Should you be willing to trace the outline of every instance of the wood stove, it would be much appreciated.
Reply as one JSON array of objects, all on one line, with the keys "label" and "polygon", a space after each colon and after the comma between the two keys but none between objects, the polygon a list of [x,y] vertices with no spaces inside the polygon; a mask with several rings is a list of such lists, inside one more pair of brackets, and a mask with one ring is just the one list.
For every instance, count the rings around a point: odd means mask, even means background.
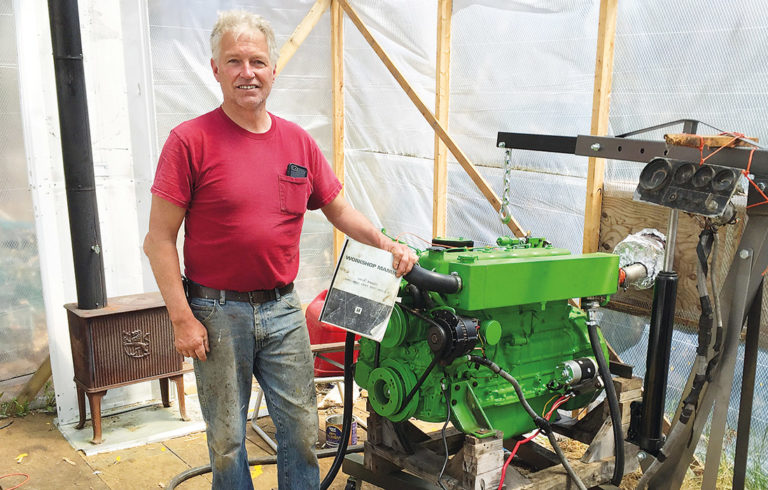
[{"label": "wood stove", "polygon": [[170,407],[168,388],[169,379],[176,384],[180,414],[183,420],[189,420],[186,414],[184,399],[183,373],[191,371],[191,366],[183,362],[183,357],[175,351],[172,325],[160,293],[146,293],[110,298],[106,307],[99,309],[78,309],[76,303],[66,304],[77,392],[79,415],[78,429],[83,428],[86,420],[85,397],[88,396],[93,426],[93,444],[102,443],[101,416],[101,400],[107,390],[144,381],[159,380],[163,406]]}]

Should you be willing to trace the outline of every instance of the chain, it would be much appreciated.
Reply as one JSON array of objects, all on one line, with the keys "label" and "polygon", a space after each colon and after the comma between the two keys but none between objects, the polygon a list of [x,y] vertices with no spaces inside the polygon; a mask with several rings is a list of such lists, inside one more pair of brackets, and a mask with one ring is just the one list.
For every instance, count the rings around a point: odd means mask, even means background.
[{"label": "chain", "polygon": [[509,199],[511,184],[511,149],[507,149],[505,152],[504,163],[504,186],[502,196],[502,202],[499,211],[499,216],[502,223],[507,224],[511,219],[511,212],[509,206]]}]

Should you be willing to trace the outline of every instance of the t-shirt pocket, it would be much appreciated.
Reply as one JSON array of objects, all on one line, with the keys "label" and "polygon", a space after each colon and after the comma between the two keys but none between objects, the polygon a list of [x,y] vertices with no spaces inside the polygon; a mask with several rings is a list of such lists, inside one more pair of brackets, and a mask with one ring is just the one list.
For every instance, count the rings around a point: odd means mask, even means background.
[{"label": "t-shirt pocket", "polygon": [[307,178],[300,178],[283,175],[278,174],[278,183],[280,198],[280,206],[283,213],[298,215],[304,214],[307,209],[307,203],[309,195],[309,182]]}]

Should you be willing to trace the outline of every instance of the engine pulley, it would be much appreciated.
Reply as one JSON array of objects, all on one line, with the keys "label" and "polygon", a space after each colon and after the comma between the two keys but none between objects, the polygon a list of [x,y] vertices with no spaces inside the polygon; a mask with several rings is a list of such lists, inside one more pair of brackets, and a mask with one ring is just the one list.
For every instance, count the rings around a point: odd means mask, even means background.
[{"label": "engine pulley", "polygon": [[408,419],[414,412],[417,407],[419,397],[417,392],[407,406],[403,406],[406,396],[417,383],[416,376],[409,367],[391,359],[383,360],[381,367],[374,369],[369,378],[369,401],[376,412],[387,417],[396,422]]}]

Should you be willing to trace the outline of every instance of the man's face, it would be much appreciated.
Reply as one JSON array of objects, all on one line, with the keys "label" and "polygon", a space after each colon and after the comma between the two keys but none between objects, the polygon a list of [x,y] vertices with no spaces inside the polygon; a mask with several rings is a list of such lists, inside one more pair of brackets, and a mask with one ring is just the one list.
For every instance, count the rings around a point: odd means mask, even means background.
[{"label": "man's face", "polygon": [[211,59],[211,65],[215,78],[221,85],[225,106],[252,111],[263,108],[275,78],[275,69],[272,65],[269,58],[269,52],[265,36],[260,32],[251,35],[243,34],[236,40],[232,34],[228,32],[223,35],[220,44],[219,60]]}]

